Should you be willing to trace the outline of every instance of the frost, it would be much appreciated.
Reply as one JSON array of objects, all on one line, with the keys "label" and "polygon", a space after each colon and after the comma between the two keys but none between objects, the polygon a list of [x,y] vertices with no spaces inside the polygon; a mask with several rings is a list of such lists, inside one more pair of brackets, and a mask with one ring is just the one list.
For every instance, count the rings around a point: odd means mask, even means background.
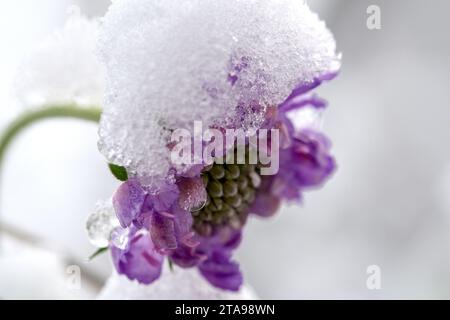
[{"label": "frost", "polygon": [[104,75],[103,68],[95,54],[98,27],[99,23],[95,20],[90,20],[81,14],[78,8],[72,7],[69,12],[69,16],[63,29],[57,31],[42,42],[22,63],[15,81],[15,89],[18,100],[25,106],[33,106],[56,103],[76,103],[82,105],[101,105],[104,93]]},{"label": "frost", "polygon": [[194,120],[203,122],[204,127],[214,125],[240,127],[247,129],[257,128],[261,124],[266,107],[280,104],[297,85],[310,83],[316,77],[337,71],[340,65],[339,56],[336,55],[334,38],[325,25],[302,1],[292,0],[121,0],[113,3],[104,19],[99,38],[99,55],[106,68],[106,96],[103,115],[99,132],[99,150],[114,164],[125,166],[131,172],[141,177],[164,177],[170,168],[170,156],[166,146],[171,130],[180,128],[191,129]]},{"label": "frost", "polygon": [[96,207],[93,214],[90,215],[86,223],[86,227],[88,234],[89,239],[92,244],[97,247],[108,247],[113,231],[121,225],[115,215],[111,200],[103,202],[99,201],[96,205]]}]

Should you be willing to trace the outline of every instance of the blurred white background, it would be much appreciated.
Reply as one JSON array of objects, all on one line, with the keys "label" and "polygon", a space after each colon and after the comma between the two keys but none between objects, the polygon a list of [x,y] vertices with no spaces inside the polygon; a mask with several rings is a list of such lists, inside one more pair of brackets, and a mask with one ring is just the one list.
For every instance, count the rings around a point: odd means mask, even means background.
[{"label": "blurred white background", "polygon": [[[325,129],[333,141],[339,170],[324,189],[306,194],[303,206],[285,207],[277,217],[269,221],[253,220],[249,225],[238,255],[247,280],[262,298],[304,299],[311,298],[450,298],[450,149],[447,141],[450,136],[450,110],[449,71],[450,43],[448,39],[450,2],[443,0],[428,2],[424,0],[373,1],[349,0],[310,0],[310,5],[325,21],[334,34],[344,58],[342,72],[336,80],[322,86],[318,92],[331,103],[326,115]],[[97,200],[109,198],[118,185],[110,175],[103,159],[96,149],[96,128],[94,124],[68,120],[50,120],[29,128],[10,148],[2,171],[0,191],[0,218],[2,222],[44,239],[46,248],[56,250],[57,254],[18,242],[3,233],[0,251],[0,298],[90,298],[95,296],[99,285],[110,274],[111,268],[107,255],[87,264],[86,259],[93,251],[84,230],[85,221]],[[3,0],[0,9],[0,129],[23,110],[12,88],[17,66],[46,36],[64,25],[68,5],[75,4],[91,17],[104,14],[108,0],[39,0]],[[83,273],[92,277],[93,283],[82,282],[82,290],[68,290],[66,267],[73,263],[80,265]],[[381,30],[368,30],[366,9],[373,3],[381,8]],[[370,264],[381,267],[381,290],[368,290],[366,269]],[[68,255],[70,259],[61,259],[60,252]]]}]

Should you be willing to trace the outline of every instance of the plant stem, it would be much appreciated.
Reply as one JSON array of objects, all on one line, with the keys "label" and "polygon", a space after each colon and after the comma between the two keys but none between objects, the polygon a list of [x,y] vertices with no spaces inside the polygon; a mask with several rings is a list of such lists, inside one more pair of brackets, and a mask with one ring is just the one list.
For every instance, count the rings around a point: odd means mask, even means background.
[{"label": "plant stem", "polygon": [[53,106],[48,106],[27,112],[20,116],[9,125],[0,137],[0,168],[4,158],[6,150],[16,136],[29,126],[41,120],[52,118],[74,118],[96,122],[100,121],[101,109],[97,107],[83,108],[72,105],[57,105]]}]

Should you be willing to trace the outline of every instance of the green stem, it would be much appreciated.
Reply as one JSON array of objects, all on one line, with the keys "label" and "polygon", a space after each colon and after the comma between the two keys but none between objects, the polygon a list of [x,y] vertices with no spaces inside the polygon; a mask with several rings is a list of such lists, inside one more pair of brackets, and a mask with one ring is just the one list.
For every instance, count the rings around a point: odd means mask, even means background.
[{"label": "green stem", "polygon": [[31,125],[41,120],[52,118],[74,118],[96,122],[100,121],[101,109],[96,107],[84,108],[78,107],[75,105],[57,105],[53,106],[48,106],[27,112],[20,116],[9,125],[0,137],[0,167],[5,155],[5,151],[17,135],[30,125]]}]

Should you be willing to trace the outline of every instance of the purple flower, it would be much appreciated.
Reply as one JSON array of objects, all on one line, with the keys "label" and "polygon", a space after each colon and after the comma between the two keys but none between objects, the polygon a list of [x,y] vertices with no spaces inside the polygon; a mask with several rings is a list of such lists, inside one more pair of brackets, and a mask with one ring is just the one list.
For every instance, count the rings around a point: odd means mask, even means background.
[{"label": "purple flower", "polygon": [[[143,254],[147,258],[154,256],[146,252],[141,253],[143,241],[151,247],[151,251],[156,255],[157,260],[164,255],[173,255],[175,262],[183,266],[192,266],[200,263],[204,257],[192,251],[193,260],[187,252],[194,250],[198,243],[194,238],[195,234],[192,230],[192,216],[188,209],[192,208],[205,201],[206,194],[204,186],[200,188],[201,178],[187,178],[181,177],[176,184],[164,183],[157,192],[147,190],[135,179],[131,179],[120,186],[113,198],[113,204],[118,218],[123,228],[130,228],[130,230],[145,230],[145,235],[129,236],[129,246],[122,250],[112,243],[113,260],[119,273],[127,275],[131,279],[136,279],[141,282],[142,276],[136,276],[140,269],[136,271],[138,261],[143,263],[147,260],[136,259]],[[152,276],[143,280],[147,281],[158,278]],[[157,274],[152,271],[153,275]],[[188,261],[195,261],[194,263]]]},{"label": "purple flower", "polygon": [[199,265],[199,269],[202,275],[212,284],[217,287],[233,291],[238,291],[241,285],[242,285],[243,279],[238,263],[232,260],[232,256],[233,250],[237,248],[240,243],[242,237],[240,231],[233,230],[229,228],[225,228],[210,238],[203,238],[197,250],[208,257]]},{"label": "purple flower", "polygon": [[[169,251],[177,248],[178,244],[182,242],[188,242],[191,235],[192,215],[186,210],[191,204],[186,198],[188,193],[192,202],[201,201],[205,195],[204,189],[198,191],[193,187],[195,183],[188,180],[192,180],[196,181],[199,178],[183,178],[180,184],[182,188],[182,193],[177,184],[164,183],[157,192],[152,192],[147,190],[135,179],[131,179],[121,185],[117,191],[113,198],[113,204],[118,218],[123,228],[132,226],[139,229],[144,228],[149,231],[153,242],[155,246],[160,252]],[[180,199],[183,199],[183,204],[186,208],[180,206]],[[183,185],[191,186],[192,188],[187,188]]]},{"label": "purple flower", "polygon": [[[207,236],[198,234],[193,227],[193,212],[202,209],[208,199],[207,189],[202,177],[202,168],[197,166],[176,176],[175,182],[163,181],[156,191],[147,189],[136,179],[132,178],[120,186],[113,198],[114,207],[122,227],[130,229],[129,243],[124,250],[111,243],[113,260],[118,272],[143,283],[150,283],[160,276],[162,259],[166,255],[172,262],[183,268],[197,267],[202,275],[213,285],[222,289],[236,291],[242,286],[243,278],[238,265],[232,258],[233,252],[241,241],[241,228],[248,215],[244,212],[240,217],[241,222],[237,228],[232,224],[213,229]],[[324,135],[314,130],[296,128],[287,115],[291,111],[308,106],[323,108],[327,105],[323,100],[315,96],[306,96],[307,91],[320,83],[319,78],[312,85],[297,88],[279,108],[268,108],[266,120],[262,127],[268,129],[277,128],[281,131],[280,167],[277,174],[270,176],[262,176],[260,185],[247,212],[256,214],[263,217],[269,217],[275,213],[283,200],[301,200],[303,191],[323,184],[335,169],[334,159],[329,155],[330,142]]]},{"label": "purple flower", "polygon": [[122,184],[116,192],[113,198],[113,205],[117,216],[122,227],[125,228],[129,226],[136,220],[140,213],[146,196],[145,192],[138,181],[135,179],[129,179],[128,181]]},{"label": "purple flower", "polygon": [[142,230],[136,231],[135,229],[130,231],[125,248],[122,249],[112,244],[111,249],[112,259],[115,267],[118,273],[126,275],[131,280],[136,280],[141,283],[148,284],[160,277],[164,257],[156,249],[148,232]]},{"label": "purple flower", "polygon": [[179,266],[183,268],[189,268],[197,266],[202,262],[207,259],[207,255],[206,255],[197,251],[198,242],[193,245],[182,244],[170,254],[170,258],[172,262]]},{"label": "purple flower", "polygon": [[[322,185],[334,171],[335,163],[329,152],[330,144],[327,138],[319,132],[296,127],[291,112],[309,106],[322,110],[327,102],[308,93],[325,81],[333,78],[340,66],[340,55],[336,55],[334,37],[304,2],[293,0],[279,2],[263,1],[254,7],[244,1],[216,0],[213,5],[207,1],[192,1],[180,7],[140,0],[115,3],[106,15],[100,38],[101,59],[107,70],[107,96],[114,99],[106,99],[99,132],[99,147],[110,163],[127,165],[131,178],[119,187],[113,199],[113,205],[123,230],[130,232],[128,245],[123,248],[118,241],[111,241],[114,263],[120,273],[144,283],[154,281],[159,275],[163,256],[182,268],[197,267],[200,273],[214,286],[228,290],[238,290],[244,281],[239,266],[233,259],[233,253],[241,241],[243,227],[251,213],[266,217],[273,216],[284,200],[301,200],[303,191]],[[171,140],[170,135],[198,120],[220,134],[231,128],[246,131],[242,138],[231,137],[238,147],[215,137],[213,141],[224,148],[212,150],[213,163],[198,153],[195,146],[205,146],[206,142],[195,134],[189,138],[194,142],[194,148],[178,149],[177,139]],[[268,155],[279,154],[279,172],[266,177],[263,166],[267,157],[260,158],[258,163],[222,163],[223,158],[243,150],[242,159],[250,159],[253,146]],[[153,50],[152,44],[170,35],[176,41],[160,50]],[[171,156],[179,151],[188,158],[196,159],[195,163],[177,163]],[[268,145],[255,141],[254,131],[261,132],[269,130]],[[126,37],[116,37],[118,29],[126,36],[139,36],[130,49]],[[180,53],[190,57],[188,66],[177,58]],[[283,12],[292,12],[291,19],[285,19]],[[279,129],[280,143],[274,140],[279,135],[271,129]],[[210,24],[214,29],[197,27]],[[162,33],[158,25],[168,26]],[[267,12],[273,12],[271,19],[267,19]],[[185,37],[191,33],[200,35],[196,37]],[[214,30],[224,31],[218,36]],[[154,15],[155,8],[162,14]],[[186,8],[191,19],[186,19]],[[136,14],[143,19],[134,19]]]},{"label": "purple flower", "polygon": [[237,263],[231,260],[232,252],[240,242],[241,236],[240,231],[225,228],[211,237],[201,237],[192,232],[192,214],[185,209],[197,207],[205,198],[205,187],[199,178],[187,178],[181,177],[175,185],[166,184],[158,193],[150,193],[136,180],[131,179],[123,184],[116,193],[113,200],[116,213],[123,227],[128,228],[130,233],[126,247],[122,250],[112,241],[111,246],[114,264],[119,273],[126,275],[129,279],[136,279],[140,282],[148,284],[160,276],[162,259],[166,255],[177,265],[184,268],[198,266],[201,273],[210,283],[220,288],[230,290],[238,290],[242,282],[242,276]]},{"label": "purple flower", "polygon": [[273,179],[274,194],[286,199],[300,199],[301,196],[300,191],[307,188],[316,187],[322,185],[333,172],[336,166],[334,159],[330,154],[331,143],[326,136],[316,130],[303,128],[297,129],[287,116],[288,112],[310,106],[319,109],[326,107],[326,101],[315,96],[305,97],[306,93],[319,85],[324,80],[329,80],[335,77],[336,73],[331,73],[315,79],[310,85],[297,87],[284,103],[279,108],[278,119],[281,126],[286,128],[287,134],[287,141],[284,148],[280,150],[280,171]]},{"label": "purple flower", "polygon": [[273,215],[278,209],[282,200],[301,200],[303,190],[321,186],[331,175],[334,171],[336,166],[334,158],[329,153],[331,145],[327,137],[320,132],[310,129],[297,129],[287,116],[289,112],[309,106],[319,109],[326,107],[326,102],[316,96],[307,96],[308,91],[314,89],[324,80],[329,80],[335,77],[334,73],[315,79],[311,84],[297,87],[287,99],[279,107],[276,111],[269,109],[265,126],[274,127],[280,129],[280,165],[279,172],[272,176],[264,176],[258,194],[249,211],[260,216],[267,217]]},{"label": "purple flower", "polygon": [[333,157],[329,155],[330,143],[327,137],[317,131],[307,130],[303,130],[294,136],[292,140],[292,145],[287,149],[280,151],[284,154],[281,157],[282,165],[281,163],[282,170],[281,175],[287,176],[290,171],[292,179],[296,186],[303,188],[315,187],[322,185],[335,169],[335,162]]},{"label": "purple flower", "polygon": [[280,168],[278,174],[267,177],[263,177],[263,185],[252,209],[258,214],[264,216],[269,216],[278,208],[279,204],[282,199],[291,200],[301,200],[301,194],[304,190],[322,185],[330,176],[335,168],[334,158],[329,155],[329,143],[327,138],[320,133],[309,130],[305,130],[291,137],[291,145],[287,148],[280,151]]},{"label": "purple flower", "polygon": [[[207,189],[202,177],[202,167],[195,166],[192,170],[184,172],[175,178],[175,182],[162,182],[158,190],[149,190],[140,184],[138,180],[132,178],[120,186],[113,198],[113,204],[122,227],[144,232],[132,234],[126,249],[121,249],[112,244],[113,259],[118,272],[143,283],[149,283],[160,277],[162,257],[166,256],[174,263],[183,268],[197,267],[202,275],[213,285],[222,289],[236,291],[242,286],[243,278],[238,265],[232,258],[233,251],[241,241],[241,227],[246,219],[245,211],[240,217],[241,222],[238,229],[231,224],[216,228],[206,236],[198,234],[193,228],[193,212],[202,209],[208,199]],[[333,157],[329,155],[330,142],[324,135],[314,130],[296,128],[289,118],[287,113],[310,105],[316,108],[325,108],[326,102],[315,96],[307,96],[307,91],[319,84],[321,80],[317,79],[310,85],[297,88],[279,108],[268,108],[266,120],[262,127],[267,129],[280,128],[281,138],[279,158],[280,166],[278,173],[271,176],[262,176],[260,185],[253,200],[247,211],[265,217],[273,215],[278,209],[283,200],[301,200],[303,191],[323,184],[336,168]]]},{"label": "purple flower", "polygon": [[281,204],[281,198],[279,195],[275,194],[273,188],[273,184],[274,176],[269,176],[262,179],[262,183],[257,196],[256,196],[255,200],[248,210],[252,213],[256,214],[262,217],[269,217],[275,214],[279,208]]}]

